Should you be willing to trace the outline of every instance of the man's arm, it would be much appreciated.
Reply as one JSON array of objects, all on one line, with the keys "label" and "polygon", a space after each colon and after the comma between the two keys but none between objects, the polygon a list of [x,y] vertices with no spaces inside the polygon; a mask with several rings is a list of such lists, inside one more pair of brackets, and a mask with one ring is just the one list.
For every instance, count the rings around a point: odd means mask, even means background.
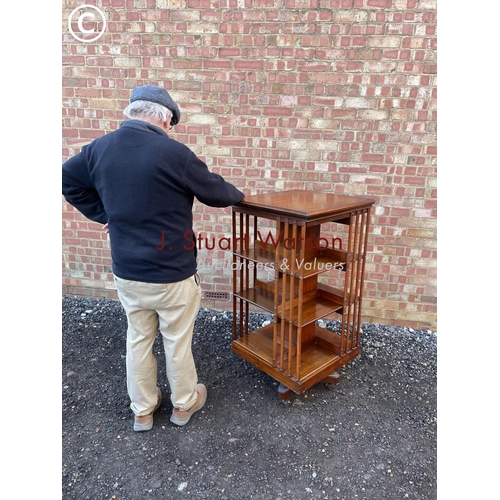
[{"label": "man's arm", "polygon": [[202,161],[192,152],[189,156],[188,163],[186,167],[184,179],[187,187],[199,201],[209,206],[216,207],[225,207],[233,205],[237,203],[243,199],[245,195],[233,185],[225,181],[222,176],[210,172],[206,164]]},{"label": "man's arm", "polygon": [[79,154],[65,162],[62,167],[62,193],[67,201],[89,219],[99,223],[106,224],[108,220],[102,201],[97,191],[93,186],[88,170],[86,161],[83,154]]}]

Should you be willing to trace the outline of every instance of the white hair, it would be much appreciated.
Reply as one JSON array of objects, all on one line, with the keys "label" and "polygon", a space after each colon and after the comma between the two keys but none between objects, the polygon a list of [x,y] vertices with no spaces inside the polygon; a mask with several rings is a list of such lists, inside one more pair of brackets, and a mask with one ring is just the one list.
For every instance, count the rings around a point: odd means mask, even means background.
[{"label": "white hair", "polygon": [[152,118],[162,123],[172,118],[173,114],[168,108],[160,104],[143,100],[136,100],[128,105],[123,112],[125,116],[131,119]]}]

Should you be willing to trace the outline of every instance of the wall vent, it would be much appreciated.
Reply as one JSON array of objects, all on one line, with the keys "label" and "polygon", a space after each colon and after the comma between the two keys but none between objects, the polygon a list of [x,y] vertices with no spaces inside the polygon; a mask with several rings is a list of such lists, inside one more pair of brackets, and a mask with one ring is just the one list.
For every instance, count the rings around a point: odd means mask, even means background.
[{"label": "wall vent", "polygon": [[227,292],[215,292],[208,291],[204,292],[204,299],[225,300],[229,300],[229,293]]}]

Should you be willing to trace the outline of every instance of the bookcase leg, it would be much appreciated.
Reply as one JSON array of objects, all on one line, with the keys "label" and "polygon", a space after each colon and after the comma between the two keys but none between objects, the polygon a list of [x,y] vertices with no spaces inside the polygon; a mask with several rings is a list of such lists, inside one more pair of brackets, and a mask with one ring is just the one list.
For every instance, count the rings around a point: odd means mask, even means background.
[{"label": "bookcase leg", "polygon": [[279,387],[278,388],[278,395],[279,399],[284,400],[285,400],[289,399],[292,393],[292,390],[280,383]]},{"label": "bookcase leg", "polygon": [[340,383],[340,374],[337,372],[335,372],[331,374],[321,381],[325,383],[336,384]]}]

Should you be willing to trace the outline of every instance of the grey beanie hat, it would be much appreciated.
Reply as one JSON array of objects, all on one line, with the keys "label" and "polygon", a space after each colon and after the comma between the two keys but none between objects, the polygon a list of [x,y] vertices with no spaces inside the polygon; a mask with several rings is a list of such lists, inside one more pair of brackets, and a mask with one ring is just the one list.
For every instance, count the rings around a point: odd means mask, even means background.
[{"label": "grey beanie hat", "polygon": [[143,86],[135,87],[132,92],[130,100],[130,103],[139,100],[143,100],[157,103],[162,105],[169,109],[173,114],[171,121],[171,125],[176,125],[180,120],[180,110],[169,94],[164,88],[148,84]]}]

